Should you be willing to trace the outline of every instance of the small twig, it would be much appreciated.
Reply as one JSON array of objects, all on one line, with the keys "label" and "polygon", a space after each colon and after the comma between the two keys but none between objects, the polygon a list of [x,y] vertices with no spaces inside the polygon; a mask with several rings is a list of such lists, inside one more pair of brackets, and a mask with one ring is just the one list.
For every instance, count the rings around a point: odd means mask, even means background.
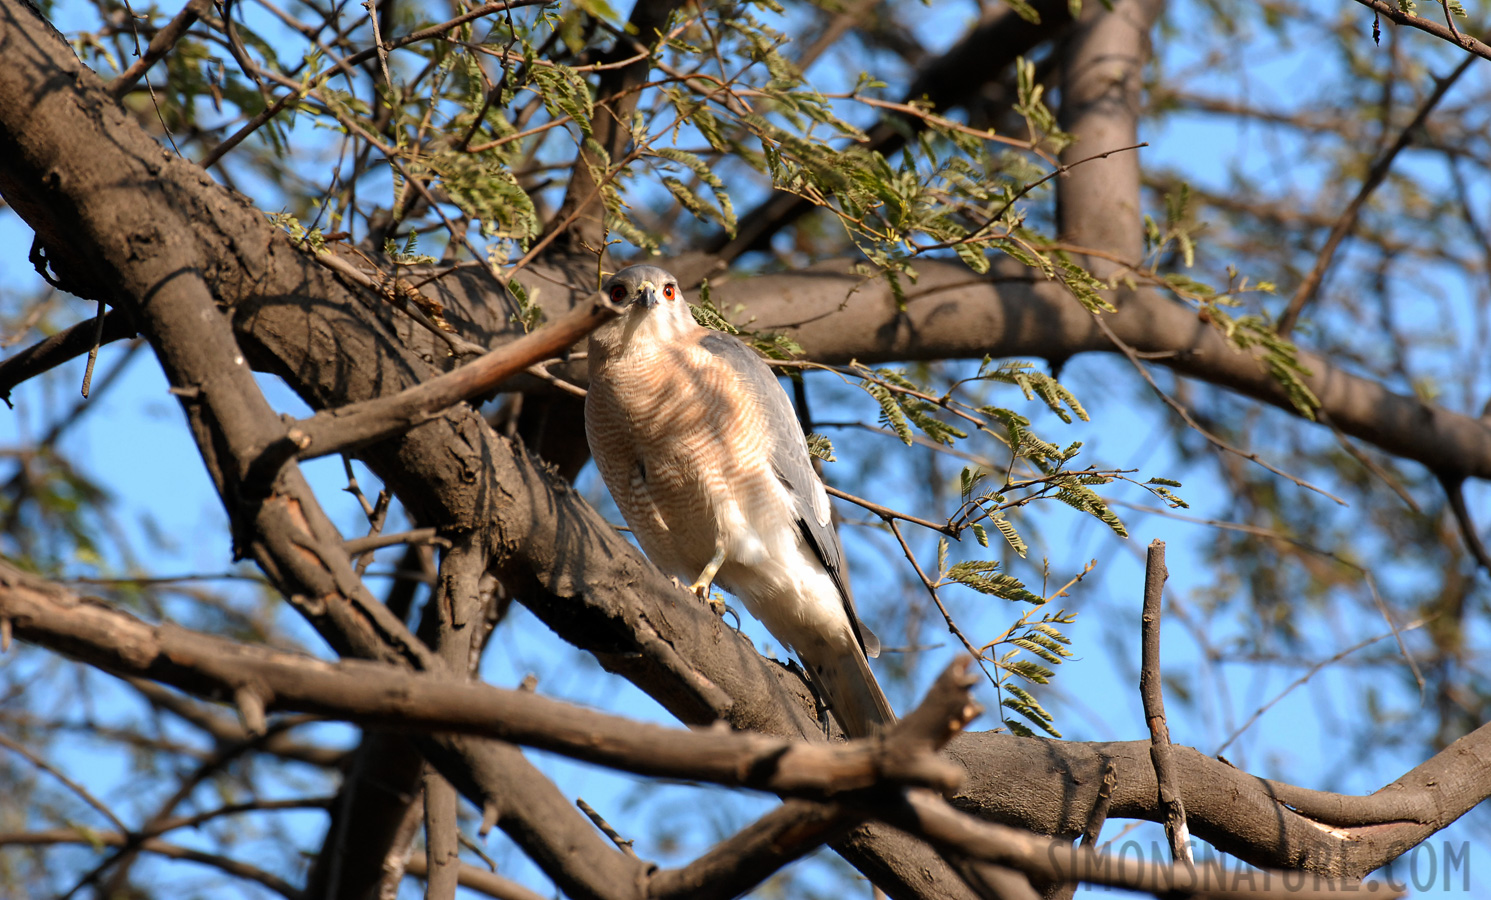
[{"label": "small twig", "polygon": [[[1105,762],[1103,776],[1094,804],[1080,838],[1079,847],[1094,848],[1110,809],[1113,791],[1116,787],[1117,771],[1114,761],[1109,757]],[[1078,882],[1069,882],[1047,891],[1043,900],[1072,900],[1079,884]]]},{"label": "small twig", "polygon": [[241,685],[234,691],[233,700],[243,729],[250,738],[262,738],[267,732],[268,725],[266,716],[265,699],[259,691],[248,685]]},{"label": "small twig", "polygon": [[1113,792],[1116,788],[1117,780],[1117,768],[1112,758],[1105,760],[1103,779],[1087,823],[1081,838],[1081,846],[1089,847],[1095,845],[1109,812]]},{"label": "small twig", "polygon": [[440,327],[413,303],[406,298],[401,304],[398,297],[403,291],[414,292],[414,288],[401,279],[381,274],[377,280],[347,260],[332,253],[314,253],[314,259],[320,265],[375,293],[447,344],[453,356],[459,357],[479,355],[486,352],[486,348],[468,341]]},{"label": "small twig", "polygon": [[1171,409],[1190,427],[1218,449],[1229,452],[1254,463],[1277,475],[1293,482],[1299,486],[1318,493],[1344,507],[1349,505],[1339,497],[1298,477],[1283,471],[1264,460],[1259,454],[1245,451],[1228,443],[1201,426],[1186,409],[1161,389],[1138,358],[1133,348],[1119,338],[1101,315],[1094,315],[1093,320],[1109,339],[1131,362],[1140,375]]},{"label": "small twig", "polygon": [[357,500],[369,522],[373,521],[375,511],[372,505],[361,490],[352,467],[352,458],[348,455],[342,454],[344,472],[348,482],[343,491],[350,494]]},{"label": "small twig", "polygon": [[975,659],[990,682],[997,690],[1000,686],[996,677],[988,671],[985,660],[979,648],[975,647],[956,623],[951,614],[943,603],[937,591],[937,586],[925,573],[900,531],[895,519],[882,517],[899,543],[905,556],[928,592],[934,604],[942,615],[950,632],[959,639],[965,648]]},{"label": "small twig", "polygon": [[1439,480],[1445,491],[1449,505],[1460,531],[1468,551],[1480,567],[1491,573],[1491,557],[1479,535],[1464,498],[1464,476],[1438,475]]},{"label": "small twig", "polygon": [[980,139],[1028,150],[1044,155],[1037,145],[1028,140],[1018,139],[996,134],[993,129],[979,130],[938,115],[913,104],[882,100],[855,93],[825,94],[826,98],[847,99],[873,107],[902,113],[922,120],[930,125],[941,127]]},{"label": "small twig", "polygon": [[1150,753],[1158,784],[1159,802],[1165,816],[1165,830],[1170,843],[1173,860],[1190,866],[1193,862],[1183,800],[1177,788],[1177,780],[1171,764],[1171,742],[1165,717],[1160,665],[1160,626],[1163,589],[1168,573],[1165,563],[1165,543],[1155,539],[1148,547],[1143,602],[1140,689],[1147,724],[1151,735]]},{"label": "small twig", "polygon": [[82,397],[88,399],[92,378],[100,347],[103,342],[105,319],[107,309],[104,301],[100,300],[98,304],[98,311],[94,323],[94,328],[92,344],[89,350],[81,390]]},{"label": "small twig", "polygon": [[1361,449],[1356,446],[1349,437],[1337,427],[1324,410],[1317,410],[1316,416],[1318,421],[1330,429],[1342,448],[1372,474],[1389,486],[1408,507],[1417,515],[1422,515],[1422,509],[1406,488],[1385,469]]},{"label": "small twig", "polygon": [[1357,223],[1360,213],[1369,197],[1385,180],[1397,155],[1411,143],[1413,136],[1422,126],[1444,95],[1474,61],[1474,57],[1467,57],[1448,77],[1436,80],[1435,89],[1419,108],[1413,119],[1402,130],[1395,141],[1372,166],[1357,193],[1335,223],[1311,270],[1300,284],[1279,321],[1276,331],[1279,336],[1288,337],[1305,306],[1314,298],[1340,244]]},{"label": "small twig", "polygon": [[883,520],[897,519],[921,526],[948,536],[960,540],[960,532],[946,523],[941,524],[899,512],[825,484],[825,490],[830,495],[858,505],[878,516]]},{"label": "small twig", "polygon": [[1361,4],[1373,10],[1378,15],[1395,23],[1419,29],[1456,45],[1480,58],[1491,60],[1491,46],[1481,41],[1433,21],[1405,12],[1395,3],[1388,0],[1356,0]]},{"label": "small twig", "polygon": [[192,0],[162,28],[156,32],[144,54],[109,84],[108,89],[115,100],[119,100],[134,86],[147,70],[168,53],[192,25],[211,8],[211,0]]},{"label": "small twig", "polygon": [[529,374],[555,387],[560,390],[583,399],[589,395],[587,390],[558,377],[547,371],[545,367],[549,361],[530,365],[525,371]]},{"label": "small twig", "polygon": [[[121,832],[128,833],[129,829],[123,823],[109,808],[82,786],[45,760],[21,745],[0,734],[0,745],[27,759],[36,768],[52,776],[101,814],[116,828]],[[9,618],[2,619],[9,625]]]},{"label": "small twig", "polygon": [[386,547],[400,544],[419,545],[434,545],[448,548],[451,544],[449,540],[438,535],[438,531],[434,526],[389,534],[373,534],[343,542],[343,548],[351,557]]},{"label": "small twig", "polygon": [[[381,531],[387,516],[391,500],[391,493],[386,489],[380,491],[370,519],[370,529],[366,538],[376,540],[381,536]],[[374,554],[369,552],[364,555],[357,562],[355,569],[356,574],[361,577],[373,560]]]},{"label": "small twig", "polygon": [[471,838],[463,831],[458,830],[457,835],[460,844],[480,858],[488,867],[493,874],[497,872],[497,863],[485,850],[481,845]]},{"label": "small twig", "polygon": [[393,87],[388,65],[388,48],[381,37],[376,0],[364,0],[363,7],[368,12],[370,25],[374,41],[374,46],[384,82],[384,86],[392,95]]},{"label": "small twig", "polygon": [[[1218,747],[1212,755],[1219,756],[1229,747],[1250,727],[1270,709],[1296,689],[1304,685],[1323,669],[1371,645],[1394,635],[1393,630],[1373,636],[1312,665],[1307,671],[1270,700],[1261,706]],[[1402,631],[1414,630],[1424,625],[1427,620],[1419,620],[1404,626]]]},{"label": "small twig", "polygon": [[[304,900],[302,892],[284,879],[240,861],[156,839],[137,841],[139,850],[171,859],[186,860],[215,868],[236,878],[257,882],[289,900]],[[136,838],[127,832],[104,832],[82,828],[58,828],[44,831],[0,834],[0,846],[77,844],[94,848],[127,846]]]},{"label": "small twig", "polygon": [[917,251],[923,252],[963,245],[980,239],[984,233],[997,224],[1002,216],[1017,202],[1036,188],[1057,177],[1065,174],[1074,168],[1090,162],[1106,159],[1114,154],[1136,150],[1150,146],[1147,141],[1106,151],[1066,164],[1059,165],[1044,177],[1025,185],[1005,202],[998,211],[991,216],[987,222],[971,233],[959,239],[928,245],[917,245]]},{"label": "small twig", "polygon": [[624,838],[592,807],[582,798],[577,798],[576,803],[579,808],[601,832],[605,834],[615,845],[627,855],[634,859],[638,858],[633,846],[634,840]]},{"label": "small twig", "polygon": [[7,399],[16,385],[81,356],[97,344],[105,344],[135,336],[134,324],[123,310],[111,310],[104,315],[103,334],[99,333],[97,320],[86,319],[0,361],[0,399]]},{"label": "small twig", "polygon": [[186,582],[224,580],[239,580],[256,582],[268,585],[269,581],[262,575],[252,573],[228,571],[219,573],[193,573],[170,576],[146,576],[107,578],[91,577],[59,578],[58,584],[81,584],[101,586],[134,585],[139,586],[150,586]]}]

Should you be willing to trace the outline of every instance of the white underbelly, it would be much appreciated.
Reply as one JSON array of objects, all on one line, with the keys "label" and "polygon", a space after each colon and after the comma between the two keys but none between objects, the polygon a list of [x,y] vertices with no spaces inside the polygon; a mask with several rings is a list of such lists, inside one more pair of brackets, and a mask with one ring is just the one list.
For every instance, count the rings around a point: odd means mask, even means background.
[{"label": "white underbelly", "polygon": [[797,536],[794,529],[791,546],[775,550],[752,565],[737,564],[728,558],[719,574],[718,583],[743,601],[751,615],[761,621],[775,638],[799,653],[818,647],[857,650],[857,642],[837,587],[823,566]]}]

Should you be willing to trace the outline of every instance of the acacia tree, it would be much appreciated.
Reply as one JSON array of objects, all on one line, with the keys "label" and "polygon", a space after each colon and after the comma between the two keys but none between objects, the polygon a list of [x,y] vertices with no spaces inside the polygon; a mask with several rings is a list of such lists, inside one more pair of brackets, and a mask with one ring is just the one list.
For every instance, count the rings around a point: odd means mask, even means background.
[{"label": "acacia tree", "polygon": [[[1157,891],[1195,888],[1184,868],[1112,864],[1068,843],[1112,817],[1156,820],[1257,866],[1356,881],[1438,832],[1491,794],[1484,666],[1475,653],[1487,595],[1466,487],[1491,474],[1491,428],[1470,411],[1487,385],[1487,123],[1478,60],[1491,57],[1453,3],[1446,24],[1375,0],[1333,10],[1268,4],[1249,12],[1144,1],[987,5],[949,47],[932,52],[899,4],[729,5],[641,0],[624,19],[603,3],[486,5],[205,3],[143,12],[105,2],[66,11],[3,0],[0,20],[0,195],[36,237],[29,258],[52,290],[6,298],[15,336],[52,332],[0,364],[6,392],[102,345],[139,336],[159,361],[226,512],[235,556],[252,562],[274,602],[149,581],[112,536],[104,492],[56,448],[84,404],[24,448],[7,488],[0,642],[20,637],[4,722],[14,797],[0,845],[92,844],[93,854],[61,872],[8,853],[7,877],[24,888],[125,893],[141,853],[196,861],[285,896],[365,896],[418,874],[438,898],[462,885],[498,897],[533,897],[532,890],[459,859],[461,796],[570,897],[735,896],[825,842],[891,897],[1032,896],[1080,879]],[[946,628],[997,686],[1004,728],[967,734],[973,679],[956,663],[883,741],[828,744],[807,683],[655,570],[569,486],[587,458],[579,416],[585,367],[573,344],[611,313],[594,291],[602,274],[637,256],[656,256],[694,291],[701,322],[741,332],[783,365],[809,428],[808,390],[863,389],[880,420],[848,422],[916,448],[893,457],[926,488],[855,501],[906,561],[860,592],[906,636],[902,675],[948,663],[921,640]],[[1371,797],[1327,793],[1251,775],[1165,738],[1152,615],[1142,664],[1153,742],[1062,743],[1038,693],[1070,651],[1061,584],[1082,566],[1053,558],[1049,584],[1022,577],[1031,505],[1055,499],[1123,535],[1108,489],[1129,480],[1165,509],[1184,505],[1173,480],[1085,459],[1017,404],[1020,390],[1055,420],[1087,417],[1062,369],[1082,354],[1109,354],[1136,376],[1181,453],[1197,456],[1234,499],[1212,556],[1217,581],[1186,618],[1210,661],[1322,653],[1316,623],[1370,609],[1406,656],[1371,661],[1433,697],[1434,725],[1364,722],[1364,741],[1411,740],[1425,761]],[[753,788],[785,802],[679,866],[653,865],[528,761],[519,746],[539,747],[636,773]],[[513,601],[686,724],[730,729],[670,732],[470,679]],[[1191,186],[1186,164],[1142,163],[1140,134],[1201,115],[1268,123],[1284,152],[1310,151],[1280,175],[1242,167]],[[78,727],[137,752],[170,796],[134,819],[89,794],[62,748]],[[1303,42],[1322,57],[1319,89],[1277,105],[1207,86],[1195,72],[1249,73],[1236,47]],[[365,537],[338,531],[299,465],[340,454],[381,481]],[[278,847],[312,854],[307,866],[235,855],[232,816],[311,808],[330,815],[319,846],[283,832]],[[96,670],[117,676],[155,712],[118,723],[68,716],[66,679]],[[345,661],[335,665],[283,649],[287,607]],[[951,599],[963,588],[1025,606],[970,628]],[[266,799],[258,792],[309,764],[337,793]],[[272,409],[254,372],[277,376],[316,412],[295,419]],[[366,725],[356,749],[340,752],[310,726],[327,718]],[[372,550],[407,547],[382,596],[368,586]],[[101,569],[98,601],[63,583],[83,562]],[[1159,610],[1164,556],[1152,547],[1145,614]],[[170,840],[169,831],[216,822],[209,850]],[[206,787],[233,784],[251,799],[202,807]],[[1438,330],[1423,310],[1425,287],[1445,290]],[[1249,626],[1224,647],[1207,639],[1234,616]],[[1403,175],[1407,147],[1444,168]],[[46,14],[88,17],[66,42]],[[866,451],[862,494],[889,482]],[[54,291],[98,304],[94,315],[54,303]],[[383,534],[394,504],[410,528]]]}]

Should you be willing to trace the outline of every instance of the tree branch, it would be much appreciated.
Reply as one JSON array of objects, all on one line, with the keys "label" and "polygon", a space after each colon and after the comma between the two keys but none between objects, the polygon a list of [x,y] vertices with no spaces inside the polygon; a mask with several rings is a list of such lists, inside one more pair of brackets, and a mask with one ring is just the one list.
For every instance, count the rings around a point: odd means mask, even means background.
[{"label": "tree branch", "polygon": [[[1219,849],[1254,865],[1305,871],[1338,878],[1360,878],[1386,864],[1491,797],[1491,724],[1467,735],[1389,785],[1365,797],[1315,791],[1257,777],[1188,747],[1172,746],[1178,793],[1187,799],[1187,817],[1192,833]],[[1078,744],[981,732],[954,740],[946,752],[969,772],[967,783],[954,801],[960,808],[977,810],[982,817],[1045,834],[1076,834],[1082,831],[1111,763],[1116,775],[1108,816],[1163,822],[1149,741]],[[1059,783],[1045,786],[1053,800],[1048,804],[1031,804],[1010,793],[1005,772],[1050,771]]]},{"label": "tree branch", "polygon": [[424,770],[424,798],[426,841],[426,883],[425,900],[454,900],[459,882],[459,850],[456,791],[433,767],[427,765]]},{"label": "tree branch", "polygon": [[[1057,0],[1036,0],[1028,5],[1035,10],[1038,21],[1033,23],[1006,7],[997,6],[949,50],[920,67],[905,95],[907,101],[929,100],[933,109],[942,112],[962,106],[979,96],[982,89],[1002,75],[1015,60],[1063,31],[1071,22],[1070,4]],[[734,237],[718,234],[706,251],[713,261],[729,262],[750,251],[768,249],[771,237],[784,227],[816,208],[811,202],[795,194],[778,191],[739,219]],[[867,131],[867,147],[888,157],[905,145],[906,136],[926,128],[924,117],[897,114],[883,119]],[[683,270],[674,272],[685,286],[693,281]]]},{"label": "tree branch", "polygon": [[432,419],[452,405],[493,391],[505,380],[539,362],[559,354],[619,313],[609,302],[597,295],[544,327],[493,350],[469,363],[404,391],[316,413],[289,426],[285,438],[265,452],[297,455],[300,460],[347,452],[370,443],[387,439]]},{"label": "tree branch", "polygon": [[1434,21],[1405,12],[1395,4],[1384,0],[1356,0],[1361,4],[1373,10],[1376,14],[1397,24],[1404,25],[1421,30],[1456,45],[1480,58],[1491,60],[1491,47],[1477,39]]},{"label": "tree branch", "polygon": [[372,725],[493,737],[640,774],[690,779],[793,796],[821,797],[898,782],[951,793],[962,780],[962,771],[934,755],[979,709],[966,695],[973,683],[964,660],[949,667],[918,708],[881,739],[837,744],[812,744],[717,728],[691,732],[643,724],[535,695],[359,660],[330,664],[311,658],[242,644],[168,625],[153,628],[126,614],[91,604],[0,562],[0,616],[12,620],[16,635],[120,675],[147,677],[203,697],[229,697],[248,686],[269,710],[297,710]]},{"label": "tree branch", "polygon": [[165,56],[192,25],[213,6],[210,0],[190,0],[182,10],[157,32],[150,42],[147,51],[109,85],[109,91],[116,100],[121,99],[155,63]]},{"label": "tree branch", "polygon": [[11,391],[18,385],[50,369],[88,353],[93,348],[96,337],[101,344],[134,337],[138,332],[127,314],[117,308],[105,313],[102,334],[98,335],[96,319],[89,319],[58,332],[0,362],[0,399],[8,400]]},{"label": "tree branch", "polygon": [[1177,789],[1172,760],[1170,736],[1165,716],[1160,661],[1160,630],[1163,587],[1168,575],[1164,557],[1165,543],[1154,539],[1148,548],[1143,598],[1140,688],[1146,721],[1151,734],[1150,753],[1158,786],[1158,803],[1164,814],[1164,824],[1173,859],[1190,865],[1193,861],[1183,798]]},{"label": "tree branch", "polygon": [[1310,271],[1299,285],[1280,318],[1276,328],[1278,335],[1287,337],[1292,331],[1303,309],[1312,301],[1341,242],[1354,229],[1367,200],[1386,178],[1397,155],[1410,144],[1439,102],[1474,61],[1474,57],[1468,57],[1445,78],[1435,78],[1435,88],[1420,106],[1413,119],[1401,131],[1396,139],[1373,164],[1357,193],[1335,222]]},{"label": "tree branch", "polygon": [[[277,876],[248,864],[222,856],[173,844],[151,837],[139,843],[140,848],[146,852],[170,858],[190,861],[213,867],[235,877],[254,881],[290,900],[301,900],[305,896],[292,885]],[[8,833],[0,834],[0,846],[40,846],[64,844],[122,847],[132,840],[132,836],[120,833],[64,828],[45,831]]]},{"label": "tree branch", "polygon": [[[903,791],[898,805],[885,804],[879,814],[903,829],[922,835],[939,847],[1008,866],[1055,883],[1079,881],[1148,892],[1158,895],[1204,898],[1305,897],[1323,900],[1357,888],[1353,880],[1310,879],[1278,871],[1257,873],[1265,887],[1244,889],[1219,866],[1170,866],[1102,855],[1086,847],[1077,847],[959,814],[943,800],[928,792],[914,789]],[[1376,893],[1393,896],[1390,890]]]},{"label": "tree branch", "polygon": [[[822,363],[877,362],[958,358],[1039,357],[1062,362],[1084,352],[1117,352],[1088,313],[1063,288],[1013,260],[996,260],[990,275],[979,278],[957,263],[918,261],[919,282],[907,292],[905,311],[899,311],[889,288],[880,282],[866,282],[844,261],[829,261],[792,273],[766,275],[712,285],[713,301],[723,308],[744,305],[755,329],[783,333],[802,345],[806,357]],[[1491,424],[1414,397],[1394,393],[1379,382],[1352,373],[1321,356],[1302,349],[1296,358],[1309,375],[1302,377],[1336,428],[1399,457],[1418,461],[1433,471],[1491,479]],[[1151,289],[1140,287],[1105,321],[1122,341],[1166,368],[1263,401],[1297,415],[1291,400],[1257,355],[1236,349],[1188,308]]]}]

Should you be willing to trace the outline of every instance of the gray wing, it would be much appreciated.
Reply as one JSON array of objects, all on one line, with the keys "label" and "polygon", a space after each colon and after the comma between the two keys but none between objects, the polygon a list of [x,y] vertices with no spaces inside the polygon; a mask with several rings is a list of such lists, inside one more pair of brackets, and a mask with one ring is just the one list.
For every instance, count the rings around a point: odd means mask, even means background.
[{"label": "gray wing", "polygon": [[762,358],[737,338],[721,332],[711,332],[700,339],[699,345],[728,364],[739,378],[741,386],[755,394],[765,411],[771,444],[769,454],[775,473],[794,500],[796,522],[805,539],[838,587],[849,619],[867,656],[879,656],[880,645],[877,637],[859,620],[846,574],[842,546],[833,525],[829,498],[813,467],[804,435],[787,394]]}]

